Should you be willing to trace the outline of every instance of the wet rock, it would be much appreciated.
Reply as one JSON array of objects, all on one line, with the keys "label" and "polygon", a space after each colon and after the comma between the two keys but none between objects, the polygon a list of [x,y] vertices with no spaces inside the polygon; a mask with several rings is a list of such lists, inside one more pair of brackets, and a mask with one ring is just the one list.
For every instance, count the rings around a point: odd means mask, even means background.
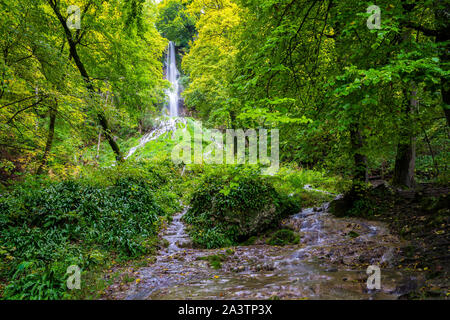
[{"label": "wet rock", "polygon": [[192,242],[188,241],[183,241],[185,242],[177,242],[178,247],[181,248],[192,248]]},{"label": "wet rock", "polygon": [[275,268],[273,264],[263,264],[262,269],[262,270],[267,271],[271,271],[275,270]]},{"label": "wet rock", "polygon": [[347,265],[351,265],[355,264],[355,259],[356,261],[355,257],[351,256],[344,256],[342,260],[343,264]]},{"label": "wet rock", "polygon": [[417,281],[414,279],[411,279],[407,280],[403,283],[401,285],[397,286],[394,292],[398,294],[405,295],[406,295],[413,291],[417,289],[418,287]]},{"label": "wet rock", "polygon": [[239,267],[235,267],[231,268],[231,271],[235,273],[239,273],[244,271],[246,270],[245,266],[237,266]]}]

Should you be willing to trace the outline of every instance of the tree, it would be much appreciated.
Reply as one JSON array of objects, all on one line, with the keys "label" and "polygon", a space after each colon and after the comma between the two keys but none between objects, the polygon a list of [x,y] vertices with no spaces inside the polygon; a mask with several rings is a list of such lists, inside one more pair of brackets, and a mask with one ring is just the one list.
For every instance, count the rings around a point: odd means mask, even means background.
[{"label": "tree", "polygon": [[188,49],[190,41],[194,38],[196,31],[194,18],[186,11],[186,5],[191,1],[173,0],[165,0],[159,4],[158,11],[158,16],[156,22],[156,26],[162,35],[162,36],[175,43],[180,48]]},{"label": "tree", "polygon": [[66,11],[71,1],[16,1],[0,2],[3,14],[0,19],[0,127],[1,167],[8,168],[14,165],[17,169],[43,172],[48,167],[55,171],[66,172],[68,168],[77,166],[82,150],[92,143],[97,143],[98,125],[102,129],[116,153],[120,154],[119,144],[120,136],[135,131],[144,116],[160,113],[159,107],[165,99],[161,60],[166,44],[154,26],[157,6],[150,1],[105,1],[89,0],[78,2],[81,8],[81,30],[68,30]]}]

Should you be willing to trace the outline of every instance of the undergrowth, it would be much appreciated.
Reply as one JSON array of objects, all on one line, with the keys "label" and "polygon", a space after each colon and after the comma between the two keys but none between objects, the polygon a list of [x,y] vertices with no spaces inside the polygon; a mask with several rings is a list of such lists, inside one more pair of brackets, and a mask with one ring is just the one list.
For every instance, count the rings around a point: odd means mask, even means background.
[{"label": "undergrowth", "polygon": [[3,299],[56,299],[69,298],[75,294],[66,289],[66,270],[70,265],[80,266],[85,276],[88,271],[107,264],[112,259],[126,260],[153,253],[158,243],[157,235],[161,224],[167,217],[181,209],[173,186],[179,176],[175,169],[168,163],[157,164],[143,163],[138,164],[129,163],[124,165],[92,172],[84,171],[79,178],[62,181],[34,180],[25,181],[0,197],[0,235],[2,242],[0,249],[0,279],[6,279],[2,294]]}]

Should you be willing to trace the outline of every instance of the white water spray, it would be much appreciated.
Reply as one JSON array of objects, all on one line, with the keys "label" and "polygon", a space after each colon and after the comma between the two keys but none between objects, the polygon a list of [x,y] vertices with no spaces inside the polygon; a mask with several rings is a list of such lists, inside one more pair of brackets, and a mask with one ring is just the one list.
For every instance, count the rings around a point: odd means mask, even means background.
[{"label": "white water spray", "polygon": [[179,78],[180,74],[177,68],[176,61],[176,55],[174,42],[170,41],[168,50],[167,59],[167,65],[166,76],[167,80],[171,83],[171,88],[167,92],[169,99],[168,105],[169,115],[172,117],[179,117]]}]

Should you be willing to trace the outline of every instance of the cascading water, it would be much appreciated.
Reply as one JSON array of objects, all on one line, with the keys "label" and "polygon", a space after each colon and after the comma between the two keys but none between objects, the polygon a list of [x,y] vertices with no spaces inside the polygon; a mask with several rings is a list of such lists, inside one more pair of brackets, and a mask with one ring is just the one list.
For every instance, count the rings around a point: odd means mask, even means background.
[{"label": "cascading water", "polygon": [[174,42],[170,41],[168,50],[167,59],[167,67],[166,76],[167,80],[171,83],[171,87],[168,91],[167,94],[169,98],[168,107],[170,117],[178,117],[179,115],[179,72],[177,68],[176,61],[176,55]]},{"label": "cascading water", "polygon": [[[320,299],[394,299],[403,293],[403,283],[408,283],[412,281],[406,273],[384,267],[382,289],[378,291],[367,290],[365,286],[367,277],[365,269],[359,265],[365,261],[371,264],[386,263],[398,244],[398,239],[390,236],[388,230],[381,224],[353,219],[338,219],[328,214],[329,203],[318,207],[305,209],[282,222],[283,226],[301,234],[300,244],[283,246],[268,246],[263,243],[247,246],[239,246],[232,249],[215,249],[209,250],[193,248],[189,244],[190,240],[181,219],[186,210],[181,214],[175,216],[173,222],[161,235],[167,241],[167,247],[161,250],[155,263],[139,270],[140,283],[130,287],[128,291],[120,293],[117,297],[121,299],[212,299],[268,299],[272,297],[283,299],[313,298]],[[213,255],[225,257],[219,269],[213,269],[205,258]],[[349,238],[348,233],[352,229],[358,230],[359,236],[355,239]],[[311,190],[312,186],[305,186],[305,190]]]},{"label": "cascading water", "polygon": [[166,91],[168,98],[168,103],[167,108],[169,112],[170,119],[155,119],[160,122],[157,128],[149,132],[142,137],[138,145],[130,149],[129,154],[124,158],[126,159],[130,158],[139,149],[145,146],[149,142],[157,139],[164,134],[171,132],[175,132],[177,129],[177,124],[180,123],[186,125],[186,120],[179,117],[179,78],[180,74],[177,68],[176,61],[176,53],[174,44],[171,40],[169,44],[167,57],[166,78],[171,84],[171,88]]}]

